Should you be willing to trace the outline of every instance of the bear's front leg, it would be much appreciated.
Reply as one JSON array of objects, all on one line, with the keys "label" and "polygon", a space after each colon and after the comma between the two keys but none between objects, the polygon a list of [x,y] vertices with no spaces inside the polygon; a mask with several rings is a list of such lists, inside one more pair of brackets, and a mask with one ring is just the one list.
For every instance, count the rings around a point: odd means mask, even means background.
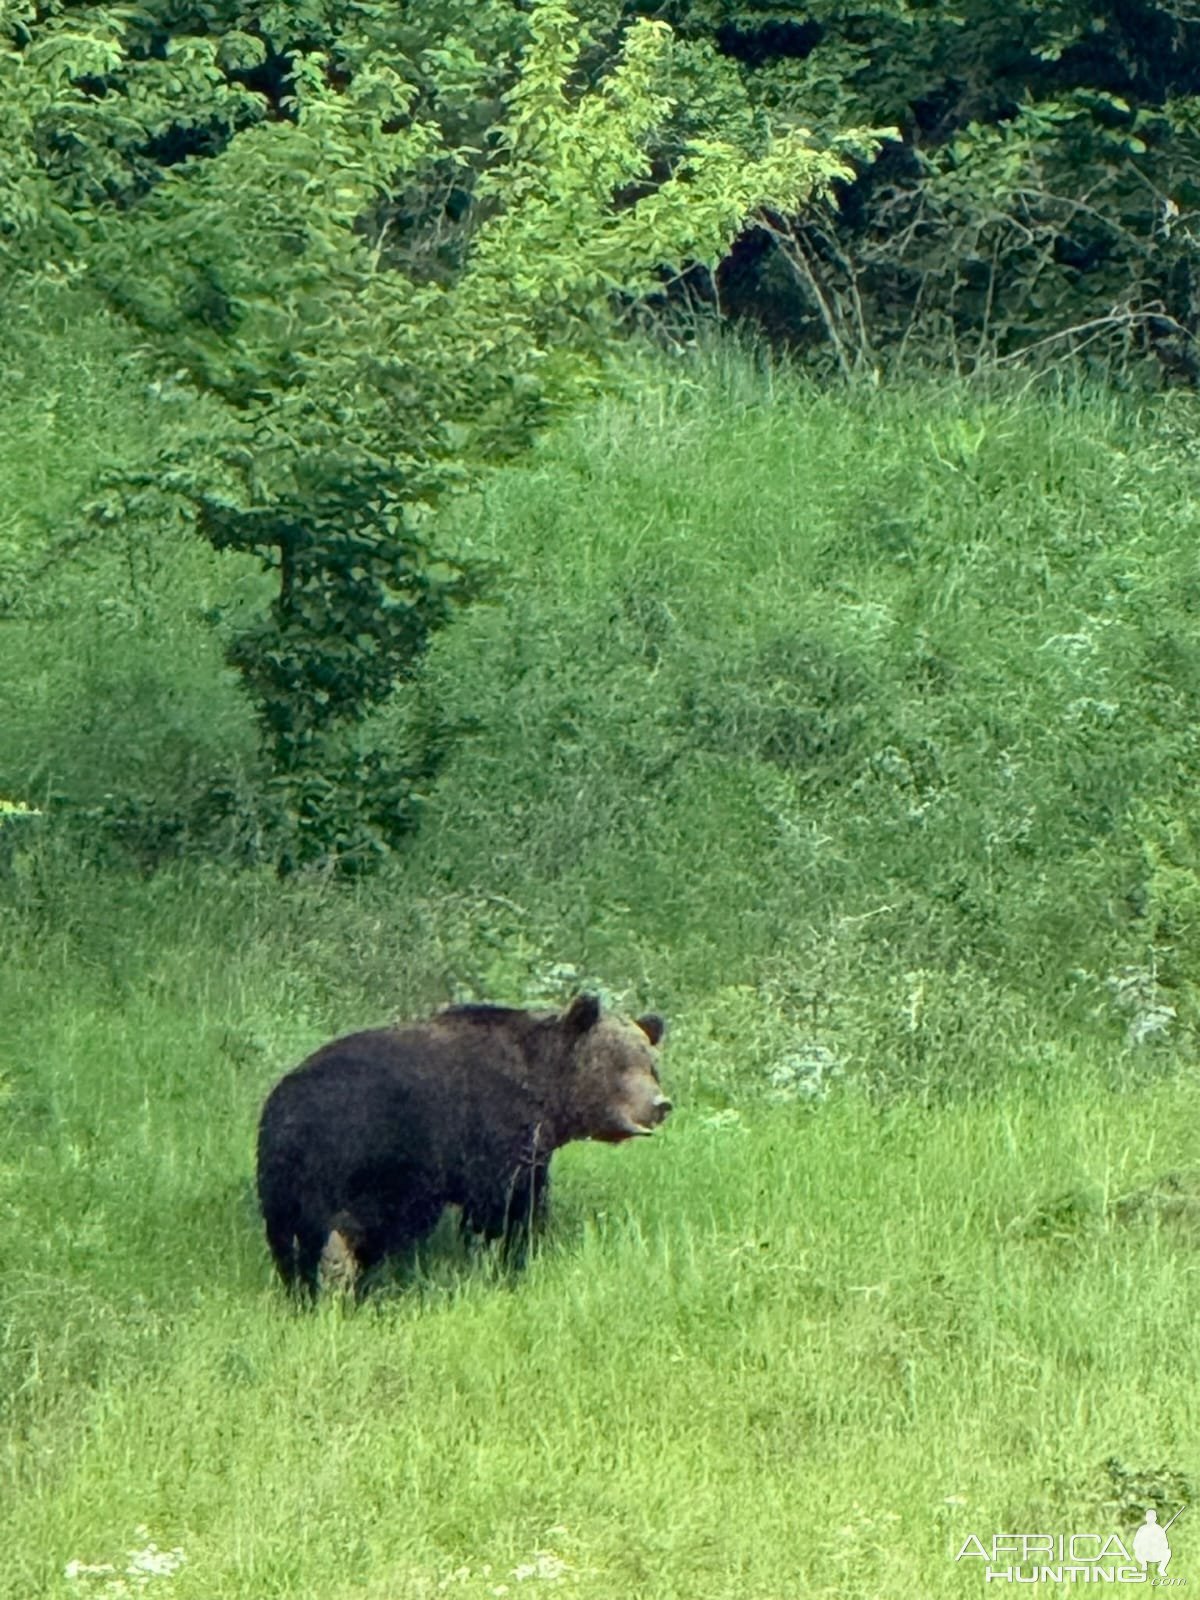
[{"label": "bear's front leg", "polygon": [[463,1220],[468,1228],[483,1235],[490,1243],[499,1241],[501,1261],[506,1265],[523,1266],[531,1234],[544,1222],[548,1189],[548,1171],[545,1165],[535,1167],[523,1166],[517,1169],[506,1186],[498,1188],[485,1199],[481,1197],[464,1207]]},{"label": "bear's front leg", "polygon": [[533,1168],[524,1168],[510,1188],[505,1222],[501,1239],[501,1258],[505,1265],[524,1266],[531,1238],[544,1224],[546,1214],[549,1179],[546,1165]]}]

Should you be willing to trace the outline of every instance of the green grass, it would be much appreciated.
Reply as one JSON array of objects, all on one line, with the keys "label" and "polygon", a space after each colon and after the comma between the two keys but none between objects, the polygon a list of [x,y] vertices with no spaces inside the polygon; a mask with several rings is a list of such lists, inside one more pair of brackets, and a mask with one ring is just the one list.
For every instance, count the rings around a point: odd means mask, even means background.
[{"label": "green grass", "polygon": [[82,294],[55,287],[19,290],[11,285],[0,307],[6,382],[0,406],[0,796],[15,784],[34,803],[59,795],[80,806],[98,805],[107,794],[153,795],[161,806],[218,761],[234,768],[252,753],[251,727],[231,673],[223,667],[220,635],[203,619],[214,605],[233,611],[262,595],[262,581],[249,560],[215,551],[183,531],[162,505],[160,519],[133,516],[109,483],[114,474],[142,470],[200,431],[213,449],[222,424],[217,407],[170,380],[149,383],[144,362],[129,344],[129,330]]},{"label": "green grass", "polygon": [[[955,1597],[983,1590],[983,1573],[952,1560],[968,1533],[1118,1531],[1130,1537],[1147,1504],[1190,1505],[1200,1473],[1200,1362],[1194,1333],[1200,1193],[1196,1051],[1200,875],[1195,798],[1200,713],[1193,403],[1060,390],[982,395],[952,388],[826,395],[738,356],[653,369],[456,510],[444,537],[501,566],[494,594],[436,642],[426,680],[437,705],[476,724],[436,788],[414,846],[375,882],[348,888],[185,861],[149,877],[29,819],[8,824],[0,870],[0,1498],[6,1518],[0,1597],[105,1597],[134,1550],[182,1548],[184,1564],[143,1584],[159,1600],[398,1600],[519,1594],[768,1600],[794,1595]],[[274,1283],[252,1196],[253,1124],[273,1078],[333,1033],[465,996],[552,1003],[585,983],[669,1015],[664,1071],[678,1110],[660,1137],[626,1150],[573,1147],[557,1160],[552,1233],[516,1281],[438,1240],[411,1282],[357,1309],[294,1313]],[[256,579],[164,537],[157,545],[100,545],[40,576],[0,627],[0,797],[178,795],[220,760],[250,760],[252,728],[202,612],[252,600]],[[93,481],[97,459],[143,460],[160,406],[84,341],[85,382],[61,352],[65,423],[18,385],[6,405],[23,430],[0,464],[0,486],[44,537]],[[1188,1511],[1174,1569],[1195,1581]],[[39,478],[30,460],[57,449],[63,470]],[[70,1561],[117,1569],[66,1578]]]},{"label": "green grass", "polygon": [[[274,1286],[243,1189],[255,1081],[222,1058],[217,1015],[173,1023],[170,1006],[81,1007],[71,1027],[44,1040],[56,1121],[40,1192],[35,1158],[7,1189],[8,1383],[15,1440],[3,1464],[14,1521],[0,1594],[67,1594],[66,1561],[111,1562],[149,1538],[186,1552],[186,1566],[151,1589],[178,1597],[295,1596],[489,1595],[524,1564],[566,1562],[561,1591],[586,1595],[963,1594],[950,1546],[970,1532],[1123,1526],[1130,1516],[1104,1463],[1115,1457],[1177,1501],[1200,1442],[1194,1307],[1200,1196],[1195,1083],[1103,1095],[1083,1061],[1062,1061],[1062,1088],[928,1113],[907,1102],[883,1111],[847,1095],[808,1116],[787,1105],[719,1115],[685,1105],[659,1140],[621,1152],[579,1146],[560,1158],[555,1229],[523,1278],[509,1285],[480,1265],[430,1254],[420,1281],[353,1312],[294,1313]],[[203,1116],[181,1085],[204,1072]],[[115,1036],[120,1016],[137,1040],[123,1053]]]}]

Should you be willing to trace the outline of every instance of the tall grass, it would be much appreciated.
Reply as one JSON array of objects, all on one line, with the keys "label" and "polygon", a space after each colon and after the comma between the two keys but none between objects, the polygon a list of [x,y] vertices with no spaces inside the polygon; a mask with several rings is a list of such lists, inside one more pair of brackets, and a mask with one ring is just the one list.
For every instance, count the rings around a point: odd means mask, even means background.
[{"label": "tall grass", "polygon": [[[1194,1264],[1200,1217],[1196,1071],[1196,505],[1190,400],[934,389],[827,395],[744,357],[718,354],[667,375],[655,367],[456,511],[443,535],[501,568],[494,594],[435,644],[426,689],[449,716],[471,721],[410,852],[372,885],[276,880],[189,860],[151,877],[89,860],[87,845],[32,828],[0,860],[0,1272],[0,1500],[7,1508],[0,1596],[116,1596],[119,1585],[166,1600],[334,1600],[547,1593],[603,1597],[962,1596],[984,1577],[954,1556],[969,1532],[1133,1531],[1145,1509],[1192,1500],[1200,1458]],[[670,1016],[665,1072],[679,1109],[658,1138],[626,1151],[576,1146],[557,1158],[552,1232],[519,1280],[438,1238],[410,1278],[357,1309],[294,1313],[274,1285],[251,1194],[253,1122],[275,1076],[333,1032],[466,996],[553,1004],[584,983]],[[249,721],[201,616],[252,580],[195,552],[139,565],[135,626],[110,622],[129,598],[129,552],[101,546],[44,574],[0,627],[0,797],[94,796],[128,776],[165,793],[251,738]],[[156,405],[101,363],[69,422],[108,454],[149,450]],[[12,452],[0,480],[44,525],[58,503]],[[84,493],[95,462],[40,420],[38,449],[62,447],[73,494]],[[1175,1571],[1190,1573],[1186,1516]]]}]

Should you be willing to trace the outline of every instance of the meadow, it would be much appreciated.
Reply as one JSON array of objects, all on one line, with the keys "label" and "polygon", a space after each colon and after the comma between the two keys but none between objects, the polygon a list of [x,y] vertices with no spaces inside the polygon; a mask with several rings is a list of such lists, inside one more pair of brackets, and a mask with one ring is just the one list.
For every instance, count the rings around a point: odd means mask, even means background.
[{"label": "meadow", "polygon": [[[496,567],[491,593],[436,641],[420,691],[464,729],[410,847],[377,878],[351,885],[188,857],[146,872],[99,839],[27,817],[0,834],[0,1501],[5,1507],[0,1597],[179,1600],[387,1600],[539,1594],[643,1600],[959,1597],[991,1588],[963,1542],[1011,1531],[1132,1533],[1149,1505],[1180,1518],[1172,1573],[1200,1582],[1200,1533],[1189,1526],[1200,1467],[1198,1076],[1200,674],[1196,402],[1182,393],[1140,398],[1054,378],[976,391],[944,383],[826,393],[742,350],[633,362],[625,386],[447,513],[444,538]],[[627,1150],[576,1145],[556,1159],[551,1230],[522,1275],[510,1277],[443,1229],[408,1273],[357,1308],[292,1309],[274,1282],[252,1195],[254,1119],[273,1079],[328,1036],[460,998],[557,1005],[581,987],[669,1018],[663,1073],[677,1110],[660,1134]],[[35,806],[129,790],[169,797],[218,764],[253,760],[252,722],[221,656],[220,616],[261,596],[257,572],[172,534],[123,542],[119,528],[0,585],[0,796]],[[0,408],[0,544],[63,532],[101,461],[136,460],[189,419],[189,401],[113,359],[102,328],[84,350],[30,348]],[[402,701],[372,731],[401,727]]]}]

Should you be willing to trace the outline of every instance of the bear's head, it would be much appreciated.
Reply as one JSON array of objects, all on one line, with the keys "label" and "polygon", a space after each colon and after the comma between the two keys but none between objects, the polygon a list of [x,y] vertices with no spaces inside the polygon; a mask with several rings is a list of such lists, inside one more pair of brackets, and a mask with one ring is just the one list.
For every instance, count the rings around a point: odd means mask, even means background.
[{"label": "bear's head", "polygon": [[671,1111],[671,1102],[662,1093],[655,1050],[665,1030],[662,1018],[651,1013],[634,1021],[602,1012],[598,997],[585,994],[577,996],[556,1020],[568,1059],[565,1119],[568,1139],[584,1138],[612,1142],[651,1134]]}]

